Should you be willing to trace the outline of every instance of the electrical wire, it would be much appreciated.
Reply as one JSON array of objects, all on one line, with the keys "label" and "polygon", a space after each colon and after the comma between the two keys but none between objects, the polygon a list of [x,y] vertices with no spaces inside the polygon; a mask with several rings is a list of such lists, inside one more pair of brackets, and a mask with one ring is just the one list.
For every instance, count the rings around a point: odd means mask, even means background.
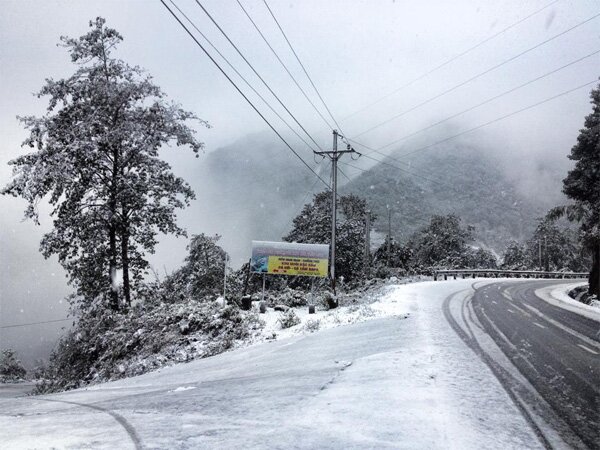
[{"label": "electrical wire", "polygon": [[372,131],[397,119],[421,107],[454,91],[459,88],[464,86],[473,81],[505,65],[536,49],[570,32],[599,17],[600,17],[600,12],[563,31],[499,63],[456,85],[449,89],[435,95],[422,102],[371,127],[354,136],[352,139],[354,139]]},{"label": "electrical wire", "polygon": [[339,130],[344,134],[339,124],[336,120],[316,86],[308,72],[299,57],[279,22],[271,9],[268,4],[266,0],[263,0],[263,2],[267,8],[271,16],[277,25],[287,43],[310,83],[317,94],[317,95],[323,104],[329,115]]},{"label": "electrical wire", "polygon": [[440,69],[462,57],[509,30],[522,23],[553,5],[561,0],[554,0],[548,4],[519,20],[480,42],[449,59],[410,81],[398,88],[356,111],[341,119],[344,121],[363,111],[364,111],[417,82]]},{"label": "electrical wire", "polygon": [[0,326],[0,329],[4,329],[22,327],[36,325],[54,323],[69,321],[74,320],[73,318],[63,318],[65,319],[60,319],[44,321],[27,323],[6,325]]},{"label": "electrical wire", "polygon": [[239,93],[269,127],[298,159],[302,162],[304,166],[316,176],[323,184],[329,188],[329,184],[319,176],[305,160],[300,156],[274,127],[243,92],[206,49],[198,40],[194,35],[185,25],[170,7],[166,4],[165,0],[160,0],[163,5],[193,40],[196,44],[227,79]]},{"label": "electrical wire", "polygon": [[400,158],[428,149],[440,144],[464,135],[505,119],[548,102],[598,82],[594,80],[583,84],[533,104],[497,118],[446,138],[436,142],[413,150],[398,156]]},{"label": "electrical wire", "polygon": [[256,23],[242,4],[239,0],[235,0],[252,24],[263,40],[290,77],[306,99],[321,118],[325,123],[329,129],[334,129],[331,125],[312,101],[285,64],[264,35]]},{"label": "electrical wire", "polygon": [[188,22],[204,39],[211,47],[227,64],[246,84],[263,102],[298,138],[314,152],[315,150],[281,115],[267,102],[267,101],[247,80],[233,65],[195,24],[172,0],[170,2]]},{"label": "electrical wire", "polygon": [[[348,140],[369,149],[373,153],[378,153],[384,156],[387,156],[380,151],[384,149],[432,128],[448,121],[468,112],[470,112],[480,107],[511,93],[558,72],[584,60],[600,53],[600,49],[586,55],[561,66],[551,71],[530,80],[506,91],[487,99],[486,100],[434,123],[409,134],[403,136],[375,149],[369,148],[362,144],[351,139]],[[397,158],[390,157],[392,160]]]},{"label": "electrical wire", "polygon": [[316,141],[298,120],[295,116],[285,105],[276,93],[271,88],[269,85],[248,60],[233,41],[229,37],[225,31],[220,26],[213,17],[206,9],[199,0],[195,0],[195,1],[221,33],[232,46],[253,72],[276,99],[279,103],[298,125],[315,145],[320,148],[319,144]]}]

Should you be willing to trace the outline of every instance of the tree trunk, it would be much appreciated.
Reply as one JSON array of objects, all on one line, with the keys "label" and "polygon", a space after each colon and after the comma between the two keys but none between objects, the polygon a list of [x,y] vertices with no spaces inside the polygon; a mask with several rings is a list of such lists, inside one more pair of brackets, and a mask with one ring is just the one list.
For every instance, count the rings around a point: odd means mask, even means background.
[{"label": "tree trunk", "polygon": [[116,279],[117,263],[117,228],[116,224],[117,210],[117,186],[119,171],[118,162],[119,154],[117,149],[112,149],[112,155],[113,159],[112,163],[111,184],[109,204],[110,215],[109,228],[109,259],[111,303],[111,308],[117,312],[119,309],[118,287]]},{"label": "tree trunk", "polygon": [[592,253],[593,260],[592,267],[589,277],[589,293],[594,294],[600,298],[600,243],[596,243],[594,247]]},{"label": "tree trunk", "polygon": [[116,278],[117,262],[117,255],[116,232],[115,226],[111,224],[109,230],[109,269],[110,291],[110,306],[114,311],[118,311],[119,307],[118,295]]},{"label": "tree trunk", "polygon": [[[128,230],[124,229],[122,233],[121,240],[121,253],[123,276],[123,292],[126,304],[131,307],[130,289],[129,270],[128,245]],[[126,223],[124,226],[125,227],[129,226]]]}]

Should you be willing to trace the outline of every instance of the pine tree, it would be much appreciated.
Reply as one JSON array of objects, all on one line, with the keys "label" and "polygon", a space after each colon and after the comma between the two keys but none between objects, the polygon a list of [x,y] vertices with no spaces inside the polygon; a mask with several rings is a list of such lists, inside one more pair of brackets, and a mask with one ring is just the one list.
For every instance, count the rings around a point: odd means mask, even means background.
[{"label": "pine tree", "polygon": [[53,230],[42,238],[41,250],[45,257],[56,254],[78,292],[87,303],[101,295],[115,311],[124,305],[119,300],[115,274],[119,268],[123,274],[123,294],[126,305],[130,303],[132,281],[139,281],[148,265],[144,255],[154,250],[157,232],[181,235],[185,233],[176,223],[175,210],[186,206],[195,195],[189,185],[171,172],[170,166],[159,157],[159,148],[172,142],[179,146],[189,146],[196,154],[204,145],[195,138],[195,131],[185,124],[191,120],[208,125],[180,107],[165,100],[165,95],[139,67],[133,67],[111,55],[123,38],[116,30],[106,27],[104,18],[90,22],[90,31],[77,39],[61,37],[62,45],[66,47],[77,70],[69,78],[57,80],[48,79],[37,97],[49,96],[48,112],[41,117],[20,117],[21,122],[31,132],[23,145],[34,150],[10,162],[14,167],[14,179],[1,193],[24,198],[29,203],[24,216],[38,222],[37,204],[46,197],[52,206]]},{"label": "pine tree", "polygon": [[592,265],[589,276],[589,293],[600,296],[600,85],[591,91],[592,113],[585,118],[584,127],[580,132],[576,144],[572,147],[569,159],[575,161],[575,165],[563,181],[563,192],[575,202],[570,206],[556,208],[550,213],[553,218],[564,214],[571,220],[579,222],[582,236],[582,242],[592,255]]}]

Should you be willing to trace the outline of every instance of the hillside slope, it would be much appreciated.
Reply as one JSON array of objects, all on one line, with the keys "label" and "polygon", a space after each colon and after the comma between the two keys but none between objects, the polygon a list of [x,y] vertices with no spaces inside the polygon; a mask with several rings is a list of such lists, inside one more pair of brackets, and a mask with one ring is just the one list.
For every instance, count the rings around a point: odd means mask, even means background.
[{"label": "hillside slope", "polygon": [[[536,218],[540,217],[555,204],[560,194],[560,173],[550,174],[556,191],[542,198],[538,192],[527,192],[517,187],[497,158],[472,144],[450,144],[400,161],[388,160],[394,166],[405,168],[408,172],[379,163],[353,176],[357,171],[342,164],[340,168],[351,177],[351,182],[339,174],[340,194],[353,193],[367,198],[379,219],[372,225],[376,231],[387,232],[387,204],[392,208],[392,234],[404,242],[414,231],[427,223],[431,215],[455,213],[466,223],[475,226],[478,242],[501,253],[508,239],[523,240],[532,232]],[[298,214],[303,204],[311,200],[312,194],[322,190],[323,186],[280,142],[265,133],[248,137],[208,155],[207,165],[211,189],[219,202],[239,211],[239,218],[246,228],[244,239],[280,239],[290,228],[292,218]],[[316,164],[307,151],[301,155],[325,180],[329,180],[329,163]],[[368,159],[352,163],[367,167]]]}]

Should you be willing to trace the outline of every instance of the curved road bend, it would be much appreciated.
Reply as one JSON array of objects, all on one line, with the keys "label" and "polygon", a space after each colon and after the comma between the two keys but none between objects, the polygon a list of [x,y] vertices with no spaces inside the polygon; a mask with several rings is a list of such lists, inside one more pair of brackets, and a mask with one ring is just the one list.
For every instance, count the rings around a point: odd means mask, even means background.
[{"label": "curved road bend", "polygon": [[600,322],[582,316],[550,304],[535,295],[535,290],[557,282],[523,282],[514,283],[492,283],[476,289],[472,302],[475,314],[486,331],[520,371],[580,439],[591,449],[600,449]]}]

